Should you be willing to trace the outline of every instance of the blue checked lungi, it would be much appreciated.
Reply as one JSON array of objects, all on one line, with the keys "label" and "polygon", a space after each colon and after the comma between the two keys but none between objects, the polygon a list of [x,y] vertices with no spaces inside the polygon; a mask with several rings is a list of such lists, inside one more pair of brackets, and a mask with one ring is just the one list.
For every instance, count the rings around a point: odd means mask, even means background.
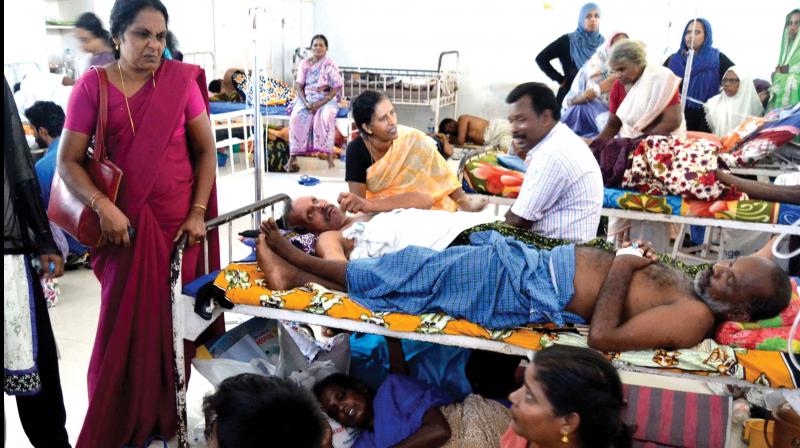
[{"label": "blue checked lungi", "polygon": [[435,312],[441,312],[456,318],[463,318],[492,330],[509,328],[530,323],[585,323],[581,317],[563,310],[574,296],[575,245],[559,246],[550,251],[542,250],[503,236],[494,231],[476,232],[470,236],[471,245],[451,247],[441,252],[414,246],[378,258],[353,260],[348,263],[346,275],[348,295],[359,304],[375,312],[396,312],[416,315]]}]

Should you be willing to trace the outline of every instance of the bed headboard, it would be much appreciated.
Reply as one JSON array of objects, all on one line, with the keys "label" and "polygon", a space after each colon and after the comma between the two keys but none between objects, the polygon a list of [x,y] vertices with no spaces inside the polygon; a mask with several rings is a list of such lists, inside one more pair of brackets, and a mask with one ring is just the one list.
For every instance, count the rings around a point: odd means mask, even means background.
[{"label": "bed headboard", "polygon": [[453,50],[440,53],[438,62],[437,71],[441,74],[443,70],[448,71],[457,72],[458,70],[460,56],[458,50]]},{"label": "bed headboard", "polygon": [[184,57],[183,62],[197,65],[204,69],[207,81],[210,81],[216,77],[216,68],[215,57],[212,52],[188,52],[183,55]]}]

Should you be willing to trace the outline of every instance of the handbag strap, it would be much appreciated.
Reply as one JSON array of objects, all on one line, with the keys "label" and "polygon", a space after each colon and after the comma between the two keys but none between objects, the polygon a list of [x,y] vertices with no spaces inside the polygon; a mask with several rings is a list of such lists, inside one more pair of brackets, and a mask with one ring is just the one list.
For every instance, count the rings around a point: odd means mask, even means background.
[{"label": "handbag strap", "polygon": [[107,124],[108,104],[108,77],[105,68],[98,66],[93,66],[92,69],[96,70],[98,75],[99,87],[99,100],[97,124],[96,123],[94,148],[90,153],[91,157],[98,161],[107,160],[106,142],[105,137]]}]

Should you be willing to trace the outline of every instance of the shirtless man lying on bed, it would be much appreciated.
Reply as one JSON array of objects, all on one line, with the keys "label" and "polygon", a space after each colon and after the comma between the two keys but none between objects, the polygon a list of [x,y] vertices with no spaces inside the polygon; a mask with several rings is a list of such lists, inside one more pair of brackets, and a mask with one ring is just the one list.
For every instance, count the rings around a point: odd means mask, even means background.
[{"label": "shirtless man lying on bed", "polygon": [[[300,228],[319,236],[316,246],[316,255],[323,258],[343,260],[374,257],[398,250],[409,245],[416,245],[443,251],[461,232],[477,225],[497,221],[498,217],[488,214],[461,211],[453,212],[429,210],[432,200],[430,196],[422,193],[411,193],[374,200],[367,200],[351,193],[341,193],[338,199],[339,205],[309,196],[297,198],[284,209],[284,224],[290,228]],[[424,228],[425,232],[408,232],[418,226]],[[344,212],[359,213],[350,217]]]},{"label": "shirtless man lying on bed", "polygon": [[414,246],[377,258],[348,261],[320,259],[302,252],[281,236],[273,220],[269,220],[258,240],[257,259],[270,288],[284,290],[314,282],[329,288],[347,291],[353,300],[373,311],[391,311],[415,314],[442,312],[457,318],[464,318],[491,329],[504,329],[535,322],[574,323],[591,322],[588,344],[602,352],[658,348],[675,349],[692,347],[714,334],[715,322],[725,320],[749,321],[773,317],[789,304],[791,288],[787,275],[770,260],[755,255],[717,263],[693,279],[674,269],[654,261],[655,255],[648,244],[639,242],[641,255],[613,254],[597,249],[572,245],[559,246],[549,251],[535,249],[521,243],[503,238],[496,232],[479,232],[471,236],[472,245],[449,248],[440,252]]}]

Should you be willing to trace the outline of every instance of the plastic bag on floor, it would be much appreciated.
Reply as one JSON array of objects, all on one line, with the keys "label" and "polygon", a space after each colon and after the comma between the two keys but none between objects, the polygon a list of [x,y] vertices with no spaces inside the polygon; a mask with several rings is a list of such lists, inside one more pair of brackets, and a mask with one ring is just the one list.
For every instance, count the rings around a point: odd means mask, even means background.
[{"label": "plastic bag on floor", "polygon": [[195,359],[192,363],[200,374],[216,387],[224,380],[230,377],[245,373],[259,374],[264,375],[263,371],[251,363],[228,359],[211,359],[207,360],[199,359]]},{"label": "plastic bag on floor", "polygon": [[[280,349],[278,339],[278,326],[276,321],[262,318],[252,318],[225,333],[214,341],[208,348],[210,353],[216,358],[220,358],[237,359],[241,361],[248,362],[250,358],[241,359],[236,357],[226,356],[222,355],[227,352],[242,341],[245,337],[249,337],[253,341],[257,347],[267,358],[279,353]],[[249,341],[244,344],[249,345]],[[243,348],[241,345],[237,348]]]},{"label": "plastic bag on floor", "polygon": [[[308,363],[315,361],[331,361],[335,366],[339,372],[346,373],[349,371],[350,356],[350,345],[349,334],[342,333],[326,341],[319,341],[314,338],[312,333],[304,325],[293,322],[281,321],[282,329],[298,349]],[[288,340],[285,341],[281,340],[281,346],[288,344]]]},{"label": "plastic bag on floor", "polygon": [[303,369],[292,372],[288,378],[300,386],[310,390],[313,388],[314,384],[330,375],[340,372],[331,361],[321,361],[312,363]]},{"label": "plastic bag on floor", "polygon": [[316,341],[297,324],[258,318],[254,318],[247,321],[226,333],[215,341],[208,350],[214,359],[206,360],[195,359],[193,362],[200,373],[216,386],[222,379],[242,373],[252,373],[283,378],[288,378],[297,373],[298,383],[311,382],[308,388],[313,386],[314,381],[336,372],[347,373],[350,358],[349,335],[342,334],[324,343]]}]

